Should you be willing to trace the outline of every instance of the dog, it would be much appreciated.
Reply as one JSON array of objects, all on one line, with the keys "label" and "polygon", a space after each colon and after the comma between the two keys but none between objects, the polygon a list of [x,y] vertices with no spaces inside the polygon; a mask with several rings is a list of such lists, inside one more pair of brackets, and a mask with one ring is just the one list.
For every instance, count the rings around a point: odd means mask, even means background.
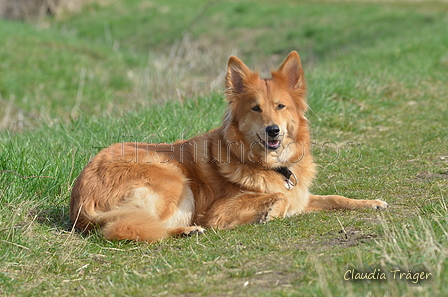
[{"label": "dog", "polygon": [[309,189],[317,170],[312,158],[309,124],[305,115],[307,108],[305,79],[299,55],[294,50],[286,58],[278,69],[272,72],[272,78],[262,79],[257,72],[253,72],[237,57],[231,56],[228,61],[225,81],[228,106],[220,127],[198,136],[171,144],[154,144],[134,142],[113,144],[99,152],[83,170],[77,179],[72,191],[70,205],[70,218],[76,228],[86,232],[98,225],[107,240],[128,240],[154,242],[171,236],[201,234],[209,227],[221,229],[231,229],[243,224],[264,223],[274,219],[320,210],[373,208],[384,209],[388,207],[387,203],[380,200],[357,200],[335,195],[323,196],[310,194]]}]

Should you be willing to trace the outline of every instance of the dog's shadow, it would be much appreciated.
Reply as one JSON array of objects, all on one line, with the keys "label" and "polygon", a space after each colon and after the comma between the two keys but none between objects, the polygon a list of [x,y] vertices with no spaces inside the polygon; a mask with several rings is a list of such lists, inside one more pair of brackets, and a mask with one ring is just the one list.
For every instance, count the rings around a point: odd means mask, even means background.
[{"label": "dog's shadow", "polygon": [[44,225],[50,228],[63,232],[73,232],[73,225],[71,221],[70,222],[69,207],[67,206],[52,206],[50,207],[45,207],[34,210],[34,213],[30,213],[31,216],[35,217],[35,219],[39,224]]}]

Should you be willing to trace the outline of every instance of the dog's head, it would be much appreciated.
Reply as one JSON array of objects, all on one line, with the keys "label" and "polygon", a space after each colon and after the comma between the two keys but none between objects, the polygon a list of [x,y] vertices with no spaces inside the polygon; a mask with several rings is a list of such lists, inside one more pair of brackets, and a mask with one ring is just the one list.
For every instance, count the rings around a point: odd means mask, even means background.
[{"label": "dog's head", "polygon": [[224,118],[224,134],[228,141],[241,141],[245,148],[243,157],[245,161],[250,160],[254,162],[265,162],[268,167],[282,166],[288,162],[297,162],[303,155],[305,146],[309,146],[308,125],[304,113],[307,108],[305,96],[306,89],[303,71],[298,53],[293,50],[287,57],[277,71],[272,71],[272,78],[265,79],[260,78],[258,73],[253,72],[240,60],[232,55],[228,62],[226,81],[226,95],[229,106]]}]

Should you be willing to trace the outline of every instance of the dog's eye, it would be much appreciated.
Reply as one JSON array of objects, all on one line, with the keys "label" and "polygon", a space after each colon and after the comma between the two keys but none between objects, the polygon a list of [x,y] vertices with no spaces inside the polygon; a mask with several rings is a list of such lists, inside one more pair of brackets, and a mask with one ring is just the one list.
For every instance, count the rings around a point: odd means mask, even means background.
[{"label": "dog's eye", "polygon": [[262,109],[258,106],[254,106],[252,109],[253,111],[260,112],[261,110]]},{"label": "dog's eye", "polygon": [[277,109],[281,110],[279,109],[284,109],[286,106],[282,104],[279,104],[277,107]]}]

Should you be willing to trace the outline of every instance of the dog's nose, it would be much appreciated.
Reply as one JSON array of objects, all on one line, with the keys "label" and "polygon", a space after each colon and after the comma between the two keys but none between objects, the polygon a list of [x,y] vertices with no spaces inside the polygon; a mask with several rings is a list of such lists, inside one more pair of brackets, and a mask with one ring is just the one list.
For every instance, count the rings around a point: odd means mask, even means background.
[{"label": "dog's nose", "polygon": [[276,137],[278,136],[280,132],[280,127],[279,129],[278,125],[271,125],[267,127],[266,127],[265,131],[268,136],[271,137]]}]

